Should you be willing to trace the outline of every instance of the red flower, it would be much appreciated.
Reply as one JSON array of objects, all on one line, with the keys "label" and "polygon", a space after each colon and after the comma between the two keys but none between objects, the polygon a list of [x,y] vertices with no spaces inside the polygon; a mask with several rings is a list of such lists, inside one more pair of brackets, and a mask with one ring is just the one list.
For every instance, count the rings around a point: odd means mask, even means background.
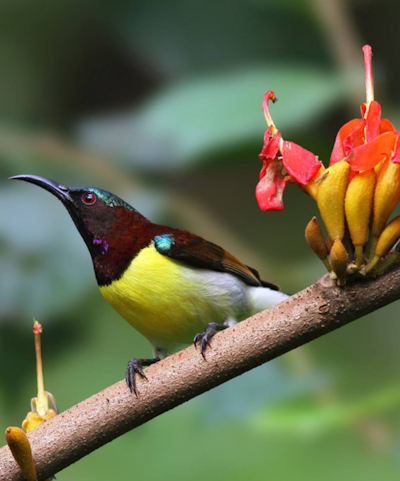
[{"label": "red flower", "polygon": [[[381,105],[374,100],[372,69],[372,56],[371,47],[367,45],[363,47],[365,63],[366,90],[367,96],[366,103],[361,105],[361,118],[351,120],[341,127],[336,137],[330,160],[330,166],[345,159],[349,163],[351,170],[349,180],[359,173],[373,169],[382,161],[390,161],[400,164],[400,144],[398,140],[400,135],[389,121],[381,118]],[[265,134],[263,148],[259,156],[263,163],[259,182],[256,189],[256,197],[261,210],[282,210],[284,206],[282,196],[287,182],[296,183],[309,193],[315,197],[317,186],[312,182],[319,170],[323,167],[317,156],[294,143],[283,140],[280,132],[274,124],[268,108],[269,100],[276,101],[276,97],[272,91],[268,91],[264,97],[263,108],[266,120],[269,127]]]},{"label": "red flower", "polygon": [[[345,124],[339,131],[336,138],[330,161],[330,166],[344,159],[348,161],[353,171],[365,171],[375,167],[379,162],[385,158],[390,158],[394,150],[398,136],[392,124],[386,119],[381,120],[381,108],[378,102],[372,100],[365,119],[354,119]],[[365,105],[363,105],[361,110],[365,112]]]},{"label": "red flower", "polygon": [[276,101],[277,99],[272,91],[268,91],[264,97],[263,108],[266,120],[269,126],[264,136],[264,145],[259,157],[263,162],[263,166],[260,173],[260,180],[256,188],[256,198],[261,209],[267,211],[281,210],[284,208],[283,201],[283,192],[286,186],[286,182],[285,178],[288,174],[292,180],[302,185],[307,185],[320,169],[322,165],[315,155],[303,148],[293,142],[283,141],[280,131],[276,129],[269,112],[268,105],[269,100]]},{"label": "red flower", "polygon": [[366,104],[362,104],[361,109],[362,119],[354,119],[345,124],[339,131],[336,138],[330,161],[330,165],[334,164],[344,159],[348,161],[353,172],[367,171],[373,168],[383,160],[390,159],[394,162],[400,162],[392,157],[397,145],[398,134],[392,124],[386,119],[381,119],[381,107],[379,103],[374,100],[372,69],[372,56],[371,47],[367,45],[363,49],[364,53],[367,100]]},{"label": "red flower", "polygon": [[[282,196],[287,183],[295,183],[316,201],[329,237],[329,248],[315,217],[310,222],[306,230],[307,241],[331,273],[331,277],[338,280],[338,285],[344,285],[348,276],[382,272],[398,259],[400,250],[400,216],[390,219],[400,199],[400,134],[388,120],[381,117],[381,105],[374,100],[371,47],[367,45],[363,47],[365,67],[366,91],[366,102],[361,105],[361,118],[353,119],[341,127],[336,137],[330,159],[330,166],[326,169],[315,155],[292,142],[284,141],[280,132],[273,123],[268,107],[269,100],[276,101],[274,93],[270,91],[264,96],[263,109],[269,129],[265,132],[263,149],[259,156],[263,163],[256,191],[257,200],[262,210],[282,210],[284,206]],[[388,253],[397,242],[396,250]]]}]

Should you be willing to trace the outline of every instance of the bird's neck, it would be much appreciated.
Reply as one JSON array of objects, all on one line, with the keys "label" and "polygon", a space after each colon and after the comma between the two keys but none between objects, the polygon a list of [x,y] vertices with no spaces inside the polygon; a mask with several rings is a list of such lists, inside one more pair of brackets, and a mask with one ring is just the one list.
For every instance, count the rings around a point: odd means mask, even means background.
[{"label": "bird's neck", "polygon": [[117,219],[108,233],[104,235],[96,237],[92,237],[87,244],[91,254],[96,277],[99,286],[109,285],[114,281],[120,279],[130,264],[133,258],[144,248],[148,246],[160,229],[156,226],[136,212]]}]

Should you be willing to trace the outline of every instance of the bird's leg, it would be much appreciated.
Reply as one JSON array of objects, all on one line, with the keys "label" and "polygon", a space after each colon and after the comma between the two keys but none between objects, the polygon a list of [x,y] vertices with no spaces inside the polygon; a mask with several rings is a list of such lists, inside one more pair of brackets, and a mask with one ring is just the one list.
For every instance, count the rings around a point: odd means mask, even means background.
[{"label": "bird's leg", "polygon": [[136,373],[147,380],[147,377],[142,369],[144,366],[148,366],[160,361],[160,356],[156,356],[151,359],[142,359],[134,358],[129,361],[125,377],[126,382],[131,392],[137,396],[135,377]]},{"label": "bird's leg", "polygon": [[204,332],[196,334],[193,341],[196,348],[198,343],[200,346],[200,352],[205,360],[205,351],[207,346],[211,347],[210,342],[211,338],[218,332],[223,330],[237,323],[233,319],[228,319],[222,323],[210,322],[212,323],[207,324]]}]

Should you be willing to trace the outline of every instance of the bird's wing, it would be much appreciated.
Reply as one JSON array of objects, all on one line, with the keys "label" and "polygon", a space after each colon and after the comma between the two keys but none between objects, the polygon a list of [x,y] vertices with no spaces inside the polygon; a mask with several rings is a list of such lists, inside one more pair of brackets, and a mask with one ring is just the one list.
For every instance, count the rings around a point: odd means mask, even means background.
[{"label": "bird's wing", "polygon": [[268,287],[278,291],[280,286],[261,280],[258,272],[254,269],[246,265],[231,254],[217,245],[205,240],[186,231],[178,231],[175,233],[170,233],[154,236],[154,243],[156,250],[161,254],[182,262],[193,267],[203,268],[232,274],[251,286],[259,286]]}]

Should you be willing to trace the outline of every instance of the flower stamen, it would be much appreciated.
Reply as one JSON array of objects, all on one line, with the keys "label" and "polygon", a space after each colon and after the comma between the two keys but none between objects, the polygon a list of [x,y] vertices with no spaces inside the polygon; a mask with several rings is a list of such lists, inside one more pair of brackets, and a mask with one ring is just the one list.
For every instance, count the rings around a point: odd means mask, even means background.
[{"label": "flower stamen", "polygon": [[278,100],[275,95],[273,91],[270,90],[265,94],[263,102],[263,109],[266,122],[270,129],[270,131],[271,135],[272,135],[276,134],[278,130],[276,127],[270,114],[268,104],[270,100],[274,103]]},{"label": "flower stamen", "polygon": [[366,118],[368,111],[370,105],[373,100],[374,102],[374,87],[372,69],[372,50],[369,45],[365,45],[363,48],[364,57],[365,71],[366,99],[366,110],[364,118]]}]

